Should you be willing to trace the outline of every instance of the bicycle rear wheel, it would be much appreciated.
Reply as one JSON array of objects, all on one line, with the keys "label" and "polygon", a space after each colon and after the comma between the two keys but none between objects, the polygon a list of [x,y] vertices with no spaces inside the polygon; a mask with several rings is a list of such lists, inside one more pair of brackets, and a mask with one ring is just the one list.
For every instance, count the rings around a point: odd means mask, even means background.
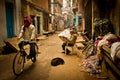
[{"label": "bicycle rear wheel", "polygon": [[[31,60],[33,63],[36,62],[36,57],[38,56],[38,47],[36,43],[34,48],[35,48],[35,55],[31,57]],[[33,52],[34,52],[34,51]],[[34,54],[34,53],[33,53]]]},{"label": "bicycle rear wheel", "polygon": [[25,56],[22,55],[20,51],[15,55],[13,62],[13,73],[18,76],[19,75],[23,72],[25,60]]}]

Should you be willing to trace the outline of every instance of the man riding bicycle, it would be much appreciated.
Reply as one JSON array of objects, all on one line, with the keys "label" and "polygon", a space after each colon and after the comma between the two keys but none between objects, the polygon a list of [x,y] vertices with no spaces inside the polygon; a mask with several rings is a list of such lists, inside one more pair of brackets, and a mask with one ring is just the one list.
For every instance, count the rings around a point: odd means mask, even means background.
[{"label": "man riding bicycle", "polygon": [[28,18],[25,18],[23,26],[21,28],[20,33],[18,37],[18,40],[20,40],[21,38],[25,39],[18,44],[18,45],[20,49],[21,50],[22,50],[24,45],[30,44],[30,52],[28,56],[26,57],[29,59],[33,57],[34,57],[34,58],[36,62],[36,56],[35,58],[36,54],[35,48],[36,44],[35,42],[31,43],[28,42],[30,41],[34,41],[36,37],[36,30],[34,25],[32,25],[32,19],[30,17],[26,17]]}]

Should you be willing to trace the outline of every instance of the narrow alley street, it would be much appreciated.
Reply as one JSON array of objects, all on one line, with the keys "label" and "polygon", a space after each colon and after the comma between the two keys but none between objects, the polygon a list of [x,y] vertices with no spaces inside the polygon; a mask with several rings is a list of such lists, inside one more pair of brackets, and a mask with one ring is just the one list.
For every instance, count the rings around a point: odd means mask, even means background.
[{"label": "narrow alley street", "polygon": [[[28,61],[29,64],[26,65],[30,66],[25,70],[25,72],[21,74],[21,75],[17,77],[13,74],[12,69],[12,65],[13,59],[15,55],[15,53],[13,53],[5,55],[0,55],[0,80],[99,80],[94,77],[95,76],[91,76],[87,73],[83,72],[81,72],[81,67],[78,65],[81,63],[82,57],[79,57],[75,54],[66,55],[62,53],[62,47],[61,49],[62,40],[60,40],[58,36],[58,32],[54,34],[49,36],[47,39],[39,41],[38,44],[39,48],[41,53],[38,55],[36,63],[33,64],[31,61]],[[65,64],[56,66],[51,66],[51,59],[58,57],[62,58],[65,62]],[[108,80],[116,80],[115,78],[111,76]],[[99,79],[102,80],[107,80],[105,79]]]},{"label": "narrow alley street", "polygon": [[[0,80],[119,80],[120,74],[120,0],[0,0],[0,9],[1,13],[0,22],[0,75]],[[64,63],[56,66],[51,65],[51,62],[56,58],[61,58]],[[36,59],[32,57],[36,57],[32,53],[37,53],[35,52],[36,44],[32,41],[38,40],[37,44],[39,48],[39,53],[37,57],[37,62],[33,63]],[[12,67],[16,64],[21,64],[19,67],[23,67],[18,70],[23,73],[18,76],[15,75],[16,67]],[[20,54],[21,53],[19,58],[15,58],[16,54],[20,47]],[[24,49],[21,49],[25,44],[30,44],[24,47],[28,48],[27,49],[25,54]],[[25,40],[18,46],[18,44],[22,39]],[[68,48],[71,48],[71,52],[69,55],[69,51]],[[61,49],[65,48],[65,52]],[[60,61],[56,61],[57,64]],[[29,57],[29,53],[31,53],[30,56]],[[63,41],[65,42],[63,45]],[[21,62],[25,62],[25,64]],[[22,55],[22,60],[21,58]]]}]

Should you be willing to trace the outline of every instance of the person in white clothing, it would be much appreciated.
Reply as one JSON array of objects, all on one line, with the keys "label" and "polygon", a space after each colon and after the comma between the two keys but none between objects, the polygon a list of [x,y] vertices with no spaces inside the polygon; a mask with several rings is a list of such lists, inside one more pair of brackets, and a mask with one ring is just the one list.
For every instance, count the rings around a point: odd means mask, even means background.
[{"label": "person in white clothing", "polygon": [[35,31],[36,32],[34,24],[33,26],[32,23],[31,18],[27,17],[29,18],[27,18],[24,20],[24,24],[21,28],[20,35],[19,33],[18,39],[23,38],[25,40],[35,40],[35,33],[36,35]]},{"label": "person in white clothing", "polygon": [[29,43],[29,41],[34,41],[36,37],[36,30],[34,25],[32,25],[32,19],[29,17],[27,17],[26,19],[25,17],[24,24],[21,28],[20,33],[18,37],[18,40],[22,38],[25,39],[18,44],[18,45],[20,49],[21,50],[22,50],[24,45],[30,44],[30,52],[28,56],[28,58],[35,57],[36,53],[34,48],[36,44],[37,43]]}]

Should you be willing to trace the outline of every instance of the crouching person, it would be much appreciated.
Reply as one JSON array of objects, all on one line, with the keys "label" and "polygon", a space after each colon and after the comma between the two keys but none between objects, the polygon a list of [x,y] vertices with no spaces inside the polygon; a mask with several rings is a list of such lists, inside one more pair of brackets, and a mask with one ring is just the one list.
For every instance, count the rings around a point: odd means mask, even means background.
[{"label": "crouching person", "polygon": [[[73,31],[75,30],[70,30],[70,35],[71,33],[70,39],[66,38],[66,41],[62,44],[62,48],[64,51],[63,53],[65,53],[65,48],[67,46],[74,46],[75,43],[77,38],[77,34]],[[70,52],[67,48],[66,50],[67,54],[66,52],[67,56]]]}]

